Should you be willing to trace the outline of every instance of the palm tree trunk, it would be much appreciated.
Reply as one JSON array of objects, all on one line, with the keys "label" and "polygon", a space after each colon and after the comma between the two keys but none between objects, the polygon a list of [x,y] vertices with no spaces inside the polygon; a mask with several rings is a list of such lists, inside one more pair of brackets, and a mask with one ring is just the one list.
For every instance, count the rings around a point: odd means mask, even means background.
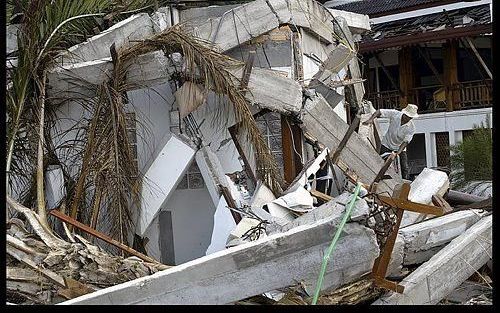
[{"label": "palm tree trunk", "polygon": [[44,191],[44,168],[43,164],[44,146],[44,124],[45,102],[45,95],[46,75],[44,71],[42,75],[42,80],[39,85],[40,91],[40,97],[39,101],[40,105],[40,117],[38,150],[37,161],[37,206],[41,224],[50,232],[50,228],[48,225],[46,213]]}]

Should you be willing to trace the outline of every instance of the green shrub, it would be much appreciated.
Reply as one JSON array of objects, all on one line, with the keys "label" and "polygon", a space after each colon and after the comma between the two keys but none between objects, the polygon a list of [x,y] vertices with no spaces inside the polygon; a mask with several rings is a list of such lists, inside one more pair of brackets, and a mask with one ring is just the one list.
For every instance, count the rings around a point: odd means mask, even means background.
[{"label": "green shrub", "polygon": [[483,123],[478,127],[475,127],[471,135],[463,139],[464,140],[451,148],[452,153],[451,158],[451,169],[452,171],[450,176],[452,188],[459,188],[463,187],[468,183],[472,181],[492,180],[492,132],[489,123],[487,119],[485,127]]}]

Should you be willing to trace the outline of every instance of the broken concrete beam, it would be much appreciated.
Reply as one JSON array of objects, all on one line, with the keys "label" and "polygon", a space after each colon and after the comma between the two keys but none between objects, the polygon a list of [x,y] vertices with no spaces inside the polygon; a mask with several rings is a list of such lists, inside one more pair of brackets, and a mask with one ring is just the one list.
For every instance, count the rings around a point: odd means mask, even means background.
[{"label": "broken concrete beam", "polygon": [[345,19],[350,30],[354,34],[361,34],[371,30],[369,19],[369,15],[360,14],[352,12],[332,9],[328,9],[332,14],[335,18],[340,17]]},{"label": "broken concrete beam", "polygon": [[142,185],[141,200],[141,207],[139,221],[137,224],[137,234],[142,236],[161,208],[175,189],[178,183],[182,180],[183,176],[194,157],[196,149],[182,140],[178,137],[172,134],[170,138],[146,172]]},{"label": "broken concrete beam", "polygon": [[[47,92],[49,96],[57,98],[64,98],[75,97],[79,98],[94,97],[95,93],[94,86],[101,84],[108,80],[112,72],[113,66],[110,58],[67,65],[55,68],[48,73],[48,79],[49,87]],[[163,52],[159,51],[149,53],[139,56],[135,59],[128,70],[127,79],[127,84],[130,85],[130,90],[151,87],[164,83],[173,72],[174,68],[170,66],[170,62]]]},{"label": "broken concrete beam", "polygon": [[309,84],[309,88],[313,88],[322,95],[329,104],[334,108],[344,99],[344,96],[338,93],[336,89],[329,86],[332,77],[339,77],[338,74],[351,60],[355,54],[354,50],[342,44],[338,44],[335,48],[331,50],[326,59],[320,67],[317,73],[312,78]]},{"label": "broken concrete beam", "polygon": [[[427,168],[424,169],[415,179],[410,186],[411,187],[408,199],[413,202],[424,204],[432,204],[432,195],[438,195],[443,196],[449,188],[449,182],[447,174],[444,172]],[[401,223],[401,227],[413,224],[418,222],[424,220],[427,215],[425,214],[415,212],[405,211]]]},{"label": "broken concrete beam", "polygon": [[6,53],[7,55],[18,50],[18,41],[17,43],[18,37],[18,33],[21,25],[19,24],[11,24],[6,26]]},{"label": "broken concrete beam", "polygon": [[[151,17],[146,13],[142,13],[132,16],[114,25],[84,42],[76,45],[69,48],[68,51],[59,57],[56,63],[63,64],[71,64],[92,61],[111,57],[110,52],[110,48],[114,43],[117,50],[121,48],[135,44],[134,41],[138,41],[143,40],[151,36],[155,33],[155,28]],[[171,21],[169,16],[167,21],[162,21],[162,25]],[[157,20],[160,16],[156,15]]]},{"label": "broken concrete beam", "polygon": [[[338,16],[336,19],[337,23],[334,23],[333,27],[336,35],[341,38],[345,38],[347,46],[353,49],[355,46],[353,37],[347,22],[345,18]],[[363,100],[365,92],[364,84],[353,84],[352,86],[354,93],[354,100],[356,105],[360,108],[362,107]],[[350,79],[361,79],[362,77],[357,58],[352,58],[348,64],[348,68],[350,75]]]},{"label": "broken concrete beam", "polygon": [[[256,241],[236,246],[180,265],[151,275],[108,288],[67,301],[61,304],[225,304],[303,281],[308,285],[315,286],[324,253],[337,229],[338,222],[332,218],[322,220],[311,225],[300,226],[284,233],[275,234]],[[326,283],[334,288],[355,280],[370,270],[379,251],[374,232],[366,227],[353,223],[348,223],[345,227],[338,243],[332,262],[328,263]]]},{"label": "broken concrete beam", "polygon": [[[248,91],[245,96],[252,105],[286,114],[298,113],[302,105],[302,93],[300,84],[290,78],[284,77],[276,71],[265,69],[253,68],[249,80]],[[109,58],[95,61],[79,63],[56,68],[48,74],[49,86],[48,95],[55,98],[76,97],[94,97],[95,91],[92,85],[97,85],[106,81],[111,73],[113,66]],[[174,70],[169,59],[160,50],[136,57],[130,67],[127,76],[127,80],[130,90],[151,87],[166,82]],[[230,71],[237,77],[242,78],[243,66],[239,69]]]},{"label": "broken concrete beam", "polygon": [[[304,108],[301,113],[302,127],[305,133],[314,138],[332,150],[336,149],[347,131],[349,127],[333,110],[321,95],[317,95],[311,99],[307,99]],[[367,184],[371,184],[375,178],[378,172],[383,165],[384,161],[371,146],[366,143],[356,132],[354,132],[341,152],[339,158],[344,163],[357,174],[361,182]],[[402,181],[391,167],[386,173],[395,179],[389,180],[382,180],[378,186],[378,192],[386,191],[391,193],[397,183]]]},{"label": "broken concrete beam", "polygon": [[214,19],[222,16],[226,12],[241,5],[239,4],[232,5],[213,5],[205,7],[198,7],[180,10],[179,15],[180,22],[192,27],[200,25],[204,23],[209,19]]},{"label": "broken concrete beam", "polygon": [[217,45],[222,51],[226,51],[269,31],[279,26],[279,22],[273,10],[265,0],[257,0],[237,7],[227,11],[217,18],[207,20],[206,22],[195,28],[194,35]]},{"label": "broken concrete beam", "polygon": [[389,267],[388,276],[400,276],[402,266],[407,266],[416,264],[420,264],[428,260],[452,240],[460,235],[483,217],[486,213],[476,210],[461,211],[438,217],[405,227],[399,230],[398,239],[403,243],[401,251],[394,249]]},{"label": "broken concrete beam", "polygon": [[400,304],[417,305],[421,305],[425,304],[430,305],[438,303],[442,299],[454,290],[482,266],[488,262],[492,255],[492,215],[483,218],[459,236],[451,241],[446,247],[441,250],[430,259],[401,281],[401,283],[405,288],[404,292],[400,294],[391,291],[372,304],[379,305],[387,304],[392,305]]},{"label": "broken concrete beam", "polygon": [[274,29],[283,24],[289,24],[306,28],[317,35],[325,41],[329,43],[333,42],[333,36],[332,17],[328,11],[316,1],[310,0],[256,0],[231,9],[223,13],[220,17],[209,19],[204,23],[195,28],[194,34],[198,37],[216,44],[222,51],[227,51]]}]

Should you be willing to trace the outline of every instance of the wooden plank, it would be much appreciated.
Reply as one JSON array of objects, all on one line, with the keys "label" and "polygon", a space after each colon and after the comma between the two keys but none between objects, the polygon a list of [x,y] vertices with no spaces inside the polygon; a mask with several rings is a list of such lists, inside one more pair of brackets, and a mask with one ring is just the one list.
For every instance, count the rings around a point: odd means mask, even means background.
[{"label": "wooden plank", "polygon": [[465,39],[479,62],[488,75],[490,79],[493,79],[492,74],[490,70],[480,55],[472,41],[470,37],[466,37]]},{"label": "wooden plank", "polygon": [[326,202],[330,201],[334,198],[328,195],[313,189],[313,190],[310,191],[311,195],[320,199]]},{"label": "wooden plank", "polygon": [[381,201],[390,206],[395,207],[404,208],[404,210],[409,211],[440,216],[444,214],[444,209],[433,206],[412,202],[407,200],[403,200],[386,196],[379,195],[378,197]]},{"label": "wooden plank", "polygon": [[[340,217],[332,217],[307,225],[299,226],[283,233],[274,234],[258,240],[229,248],[151,275],[108,288],[62,303],[68,304],[225,304],[276,289],[297,284],[302,281],[307,285],[314,286],[323,258],[323,254],[337,229]],[[326,273],[325,286],[335,288],[355,280],[370,271],[372,265],[379,252],[373,231],[356,223],[347,223],[334,255],[334,262],[329,262]]]},{"label": "wooden plank", "polygon": [[457,40],[449,40],[444,44],[443,57],[444,62],[443,67],[443,74],[446,96],[447,111],[452,111],[458,108],[459,104],[459,96],[457,91],[453,90],[453,86],[458,83],[457,60]]},{"label": "wooden plank", "polygon": [[303,150],[302,143],[302,131],[299,126],[292,123],[292,119],[289,117],[281,114],[281,124],[282,144],[282,148],[284,164],[284,179],[289,185],[295,178],[302,169],[303,167],[301,159]]},{"label": "wooden plank", "polygon": [[[312,99],[308,99],[304,108],[302,116],[302,127],[305,133],[309,133],[311,137],[316,139],[333,151],[338,146],[349,127],[331,108],[320,94]],[[360,182],[369,185],[375,178],[379,169],[383,166],[384,162],[375,150],[355,132],[354,132],[344,148],[340,154],[337,164],[345,173],[350,169],[354,171]],[[391,168],[386,172],[395,179],[389,180],[385,180],[380,183],[378,188],[382,191],[388,191],[391,195],[395,184],[403,182]]]},{"label": "wooden plank", "polygon": [[411,51],[411,47],[402,47],[398,54],[399,60],[399,78],[400,88],[398,88],[402,93],[401,97],[400,106],[402,108],[406,107],[408,103],[412,103],[414,100],[414,96],[413,92],[414,84],[415,77],[414,77],[412,57]]}]

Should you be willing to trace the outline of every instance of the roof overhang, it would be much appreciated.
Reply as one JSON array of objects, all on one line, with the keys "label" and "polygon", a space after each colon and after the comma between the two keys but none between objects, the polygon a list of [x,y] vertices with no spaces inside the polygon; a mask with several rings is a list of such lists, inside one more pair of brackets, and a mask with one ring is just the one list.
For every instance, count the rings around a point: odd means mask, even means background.
[{"label": "roof overhang", "polygon": [[461,37],[472,36],[491,33],[492,31],[492,23],[487,24],[452,28],[437,31],[432,31],[408,35],[393,37],[376,41],[362,42],[359,45],[359,52],[363,53],[395,47],[411,45],[420,43],[437,41],[447,39],[452,39]]}]

